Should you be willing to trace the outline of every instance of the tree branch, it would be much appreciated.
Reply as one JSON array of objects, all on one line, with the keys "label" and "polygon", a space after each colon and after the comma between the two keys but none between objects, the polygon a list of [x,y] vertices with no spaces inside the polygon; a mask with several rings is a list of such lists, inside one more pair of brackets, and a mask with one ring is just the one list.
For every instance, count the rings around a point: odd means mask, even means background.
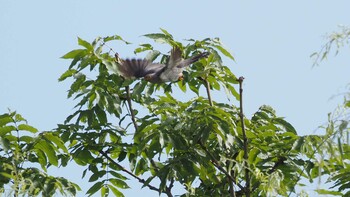
[{"label": "tree branch", "polygon": [[171,189],[172,189],[174,185],[174,181],[175,181],[173,177],[170,181],[170,183],[168,187],[166,187],[166,193],[168,196],[169,197],[173,197],[172,192],[171,194]]},{"label": "tree branch", "polygon": [[[234,185],[232,184],[236,183],[232,181],[228,178],[230,177],[227,177],[229,185],[229,189],[230,197],[236,197],[235,192]],[[229,161],[226,161],[226,166],[230,165],[229,164]]]},{"label": "tree branch", "polygon": [[213,104],[210,91],[210,85],[207,79],[203,79],[204,83],[206,89],[209,102],[210,106],[213,106]]},{"label": "tree branch", "polygon": [[[235,183],[235,179],[223,168],[215,158],[207,149],[201,142],[198,142],[201,147],[206,153],[210,158],[213,165],[227,176],[229,180]],[[238,183],[236,185],[242,190],[244,190],[244,187]]]},{"label": "tree branch", "polygon": [[137,125],[135,116],[132,106],[131,98],[130,93],[130,87],[128,86],[125,87],[126,93],[127,94],[126,97],[127,101],[131,117],[132,121],[134,125],[136,131],[138,129],[138,125]]},{"label": "tree branch", "polygon": [[103,151],[101,150],[99,151],[101,155],[102,155],[106,158],[112,163],[117,166],[124,172],[128,174],[134,178],[138,180],[138,181],[146,186],[151,190],[157,191],[159,193],[163,192],[160,189],[153,186],[148,183],[147,184],[145,180],[140,178],[116,162]]},{"label": "tree branch", "polygon": [[250,183],[250,175],[248,161],[248,140],[246,135],[244,122],[243,105],[243,91],[242,84],[244,79],[245,78],[241,76],[238,80],[239,84],[240,102],[240,111],[239,115],[241,120],[241,125],[242,129],[243,139],[244,145],[243,143],[244,158],[245,174],[245,178],[246,186],[245,191],[246,197],[250,197],[250,192],[251,188]]}]

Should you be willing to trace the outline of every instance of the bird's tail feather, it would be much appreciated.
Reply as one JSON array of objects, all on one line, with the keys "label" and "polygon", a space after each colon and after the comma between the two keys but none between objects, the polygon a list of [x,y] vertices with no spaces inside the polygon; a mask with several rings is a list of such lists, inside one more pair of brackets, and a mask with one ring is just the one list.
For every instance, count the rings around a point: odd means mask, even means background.
[{"label": "bird's tail feather", "polygon": [[210,53],[208,52],[205,52],[201,53],[192,57],[183,61],[186,61],[184,62],[184,66],[187,66],[198,61],[199,59],[208,57]]}]

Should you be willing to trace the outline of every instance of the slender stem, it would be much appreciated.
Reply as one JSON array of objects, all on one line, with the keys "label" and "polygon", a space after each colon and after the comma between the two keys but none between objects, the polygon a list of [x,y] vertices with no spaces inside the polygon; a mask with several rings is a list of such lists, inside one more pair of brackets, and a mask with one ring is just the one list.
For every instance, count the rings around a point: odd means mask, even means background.
[{"label": "slender stem", "polygon": [[171,189],[172,189],[174,185],[174,181],[175,181],[173,177],[170,181],[170,185],[167,187],[166,188],[166,193],[168,196],[169,197],[173,197],[172,192],[171,194]]},{"label": "slender stem", "polygon": [[134,125],[136,131],[138,128],[138,124],[137,126],[135,115],[132,107],[131,96],[130,91],[130,87],[128,86],[125,87],[126,91],[127,95],[126,95],[130,113],[132,121]]},{"label": "slender stem", "polygon": [[[230,177],[227,177],[227,180],[229,184],[229,189],[230,197],[235,197],[236,195],[235,194],[234,185],[234,181],[232,181],[228,178]],[[228,166],[229,165],[229,161],[226,161],[226,165]]]},{"label": "slender stem", "polygon": [[213,106],[213,104],[210,91],[210,85],[208,80],[206,79],[204,79],[204,82],[207,93],[208,98],[210,106]]},{"label": "slender stem", "polygon": [[103,151],[99,151],[100,153],[101,154],[106,158],[112,163],[117,166],[124,172],[128,174],[139,181],[139,182],[144,184],[146,186],[151,190],[158,191],[156,192],[161,192],[161,190],[160,189],[153,186],[148,183],[147,184],[145,180],[140,178],[116,162],[110,157],[109,157],[107,153]]},{"label": "slender stem", "polygon": [[[215,158],[207,149],[200,141],[199,144],[201,147],[206,153],[210,158],[213,165],[227,176],[230,181],[235,182],[235,179],[223,168]],[[245,188],[238,183],[237,186],[241,188],[242,190]]]},{"label": "slender stem", "polygon": [[250,175],[248,161],[248,140],[246,135],[244,122],[243,103],[243,93],[242,82],[243,84],[244,77],[241,76],[238,80],[239,84],[240,102],[240,111],[239,115],[241,120],[241,124],[243,137],[244,145],[243,143],[244,157],[245,175],[246,186],[245,191],[246,197],[250,197],[250,192],[251,188],[250,183]]}]

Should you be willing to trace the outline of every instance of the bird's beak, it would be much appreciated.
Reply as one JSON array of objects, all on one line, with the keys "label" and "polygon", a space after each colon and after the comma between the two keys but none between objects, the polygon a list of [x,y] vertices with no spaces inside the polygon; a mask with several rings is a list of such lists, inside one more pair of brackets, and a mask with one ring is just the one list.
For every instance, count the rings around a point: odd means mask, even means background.
[{"label": "bird's beak", "polygon": [[185,78],[184,77],[182,74],[181,76],[179,76],[178,80],[181,81]]}]

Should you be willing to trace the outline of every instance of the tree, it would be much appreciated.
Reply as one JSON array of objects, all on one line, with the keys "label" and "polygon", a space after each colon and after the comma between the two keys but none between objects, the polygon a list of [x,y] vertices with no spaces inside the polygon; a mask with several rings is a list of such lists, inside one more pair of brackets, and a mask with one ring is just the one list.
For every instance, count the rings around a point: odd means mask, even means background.
[{"label": "tree", "polygon": [[[349,135],[350,127],[349,129],[350,115],[350,90],[343,94],[344,98],[343,103],[332,113],[328,113],[328,122],[319,128],[325,131],[322,143],[317,148],[317,152],[319,155],[318,165],[322,167],[323,171],[322,173],[328,175],[327,181],[333,185],[329,190],[323,189],[317,191],[321,194],[338,195],[342,195],[346,196],[350,195],[350,180],[348,174],[350,169],[349,156],[350,146]],[[335,56],[339,53],[340,48],[349,44],[350,38],[350,28],[345,26],[341,26],[339,31],[333,33],[327,36],[327,41],[320,51],[312,54],[311,56],[315,58],[314,65],[318,65],[327,58],[333,49],[335,48]]]},{"label": "tree", "polygon": [[[117,196],[123,196],[119,189],[128,188],[125,175],[135,178],[145,187],[173,197],[172,190],[175,181],[179,183],[188,191],[185,195],[196,196],[229,196],[287,195],[289,191],[295,192],[294,187],[302,177],[310,178],[315,167],[314,162],[309,159],[310,153],[316,145],[317,136],[299,137],[291,124],[276,115],[274,110],[268,106],[262,106],[250,120],[243,116],[242,89],[237,93],[235,86],[242,83],[243,78],[238,79],[223,62],[221,54],[234,61],[233,57],[223,46],[219,39],[188,40],[186,44],[176,41],[171,34],[161,28],[162,33],[146,34],[145,37],[152,39],[157,43],[165,44],[182,49],[184,58],[194,55],[199,50],[207,50],[212,54],[206,59],[202,59],[190,67],[184,74],[184,80],[176,83],[151,84],[143,80],[125,80],[118,74],[116,62],[111,49],[106,45],[112,41],[120,41],[125,44],[131,44],[117,35],[98,39],[90,43],[78,37],[78,44],[84,48],[68,52],[63,58],[72,60],[68,70],[59,78],[60,82],[69,78],[74,80],[67,96],[79,99],[76,112],[69,116],[64,124],[60,125],[57,129],[64,141],[70,143],[72,157],[79,164],[87,167],[83,174],[88,170],[94,174],[88,180],[95,183],[87,193],[92,194],[101,189],[102,196],[110,190]],[[148,52],[146,58],[152,60],[158,59],[162,62],[167,62],[168,55],[156,50],[147,42],[135,49],[134,53]],[[192,100],[180,101],[173,93],[174,86],[184,93],[191,91],[196,95]],[[212,94],[225,89],[229,103],[216,103]],[[233,100],[240,101],[240,108],[233,105]],[[160,184],[156,186],[152,181],[159,178]],[[205,89],[206,97],[202,96],[201,86]],[[144,180],[138,176],[149,176]],[[128,163],[129,167],[124,166],[120,163]],[[148,111],[142,116],[141,111]],[[195,180],[201,184],[195,185]],[[139,106],[136,110],[133,105]]]},{"label": "tree", "polygon": [[[0,170],[0,193],[11,194],[12,192],[14,197],[21,195],[35,196],[39,195],[44,196],[51,196],[57,192],[65,195],[69,194],[74,196],[78,190],[80,190],[79,186],[61,177],[53,177],[46,174],[47,168],[52,165],[57,166],[59,165],[66,166],[69,159],[68,150],[62,141],[56,133],[45,131],[40,133],[36,136],[32,135],[38,133],[37,129],[27,124],[27,122],[19,113],[9,111],[11,112],[0,115]],[[34,166],[41,166],[39,168]]]},{"label": "tree", "polygon": [[[334,124],[335,119],[331,118],[325,135],[314,135],[300,136],[291,124],[277,114],[271,106],[261,106],[251,118],[244,116],[243,77],[237,78],[225,64],[223,59],[233,62],[234,58],[217,37],[200,40],[189,39],[182,44],[163,28],[160,33],[147,34],[143,36],[156,42],[141,44],[134,50],[135,54],[146,53],[147,60],[164,62],[168,61],[169,55],[156,49],[156,44],[165,44],[170,49],[176,47],[182,49],[182,57],[187,58],[195,55],[200,51],[210,51],[209,57],[200,60],[184,71],[184,80],[174,83],[153,84],[141,79],[125,80],[118,72],[118,63],[110,44],[131,44],[118,35],[97,38],[90,43],[78,37],[78,43],[81,48],[70,51],[62,57],[71,60],[69,67],[58,80],[72,82],[67,96],[77,101],[75,112],[68,116],[65,121],[50,132],[41,132],[38,137],[29,137],[21,134],[15,135],[20,130],[35,131],[31,126],[10,126],[7,124],[17,124],[16,113],[6,113],[0,119],[2,147],[8,147],[12,143],[14,154],[1,157],[10,165],[14,158],[26,151],[17,151],[16,143],[31,151],[30,157],[25,157],[27,161],[39,163],[44,172],[49,165],[66,165],[69,159],[84,167],[83,178],[90,171],[89,182],[94,182],[86,194],[91,195],[99,191],[103,197],[111,193],[115,196],[124,196],[121,190],[129,188],[126,180],[130,178],[139,181],[141,186],[167,196],[174,196],[173,188],[176,183],[184,187],[186,192],[175,196],[282,196],[302,195],[295,187],[303,187],[302,180],[312,181],[326,174],[339,190],[324,189],[316,190],[321,194],[330,194],[339,195],[349,187],[346,172],[340,169],[345,166],[349,167],[346,154],[349,146],[343,141],[344,133],[339,137],[340,131],[348,131],[347,124]],[[65,182],[52,190],[46,195],[51,195],[58,187],[63,194],[66,190],[74,195],[79,186],[62,179],[50,177],[50,181]],[[0,168],[0,173],[7,175],[0,188],[17,178],[11,175],[17,168]],[[45,184],[31,195],[43,193],[49,184]],[[28,186],[19,191],[17,184],[13,184],[15,191],[29,192]],[[227,101],[223,103],[216,100],[225,93]],[[184,98],[184,94],[194,96],[189,99]],[[9,148],[1,148],[6,152]],[[349,107],[348,100],[345,105]]]}]

